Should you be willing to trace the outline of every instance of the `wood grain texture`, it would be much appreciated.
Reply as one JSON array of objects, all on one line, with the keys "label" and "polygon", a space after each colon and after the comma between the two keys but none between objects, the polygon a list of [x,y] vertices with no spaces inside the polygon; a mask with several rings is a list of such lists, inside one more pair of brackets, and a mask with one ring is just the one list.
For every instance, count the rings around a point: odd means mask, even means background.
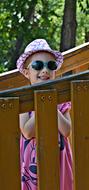
[{"label": "wood grain texture", "polygon": [[89,81],[74,81],[76,82],[72,82],[71,98],[72,102],[72,124],[73,130],[72,134],[73,144],[73,148],[74,166],[74,181],[75,187],[74,185],[74,190],[84,190],[84,189],[88,190],[89,188]]},{"label": "wood grain texture", "polygon": [[19,144],[20,135],[18,123],[19,123],[18,119],[19,107],[19,99],[17,98],[1,98],[0,101],[0,189],[4,190],[8,189],[9,190],[19,190],[21,189],[20,184],[20,161],[19,146],[20,142]]},{"label": "wood grain texture", "polygon": [[37,148],[38,174],[38,190],[60,190],[59,184],[60,180],[59,173],[59,163],[60,165],[59,156],[58,138],[58,134],[57,115],[57,94],[55,90],[45,90],[39,91],[35,91],[35,104],[36,122],[36,132]]}]

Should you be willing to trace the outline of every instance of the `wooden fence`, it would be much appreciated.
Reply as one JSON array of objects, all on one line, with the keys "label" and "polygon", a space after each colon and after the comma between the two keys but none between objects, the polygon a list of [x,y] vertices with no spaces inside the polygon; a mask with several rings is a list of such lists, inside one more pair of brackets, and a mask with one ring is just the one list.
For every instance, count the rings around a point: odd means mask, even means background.
[{"label": "wooden fence", "polygon": [[[73,166],[74,176],[74,190],[84,190],[84,188],[87,190],[89,189],[89,173],[88,175],[89,167],[89,105],[89,71],[87,71],[77,74],[60,78],[40,84],[34,84],[31,87],[27,81],[25,81],[21,74],[17,72],[9,73],[5,75],[1,75],[0,80],[0,136],[0,185],[1,189],[6,190],[6,189],[13,190],[21,190],[20,181],[20,166],[19,143],[20,138],[19,123],[19,114],[33,110],[35,110],[36,114],[36,128],[37,150],[38,176],[38,189],[41,190],[59,190],[59,155],[57,133],[57,114],[56,109],[57,105],[63,102],[72,101],[72,126],[73,130],[72,135],[72,145],[74,162]],[[88,54],[84,53],[85,54],[87,65],[89,61],[89,52]],[[84,45],[84,50],[89,51],[85,46]],[[84,61],[82,57],[82,63]],[[17,80],[15,79],[17,74]],[[28,86],[24,86],[25,83]],[[51,131],[49,127],[49,126],[51,126]],[[55,154],[53,153],[55,149]]]}]

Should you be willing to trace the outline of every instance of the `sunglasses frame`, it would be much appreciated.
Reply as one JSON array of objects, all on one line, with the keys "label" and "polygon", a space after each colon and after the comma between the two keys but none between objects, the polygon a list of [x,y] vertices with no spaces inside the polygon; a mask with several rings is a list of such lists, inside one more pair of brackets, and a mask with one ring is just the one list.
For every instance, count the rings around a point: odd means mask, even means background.
[{"label": "sunglasses frame", "polygon": [[[35,60],[37,61],[32,61],[32,63],[28,65],[28,69],[31,64],[32,68],[38,71],[42,70],[45,66],[48,70],[52,71],[57,70],[57,66],[56,61],[53,61],[51,60],[47,62],[44,62],[40,60]],[[48,64],[51,62],[52,65],[52,63],[56,63],[54,64],[55,68],[51,69],[51,67],[49,68]],[[40,69],[38,66],[38,68],[36,67],[37,63],[41,63],[43,65],[40,65]]]}]

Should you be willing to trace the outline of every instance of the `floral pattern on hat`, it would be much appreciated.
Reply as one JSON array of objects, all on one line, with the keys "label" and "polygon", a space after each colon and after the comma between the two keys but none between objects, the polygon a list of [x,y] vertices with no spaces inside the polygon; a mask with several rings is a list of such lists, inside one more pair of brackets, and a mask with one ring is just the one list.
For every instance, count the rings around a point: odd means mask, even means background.
[{"label": "floral pattern on hat", "polygon": [[53,50],[52,50],[46,41],[47,40],[41,39],[37,39],[33,41],[29,44],[27,46],[25,49],[24,53],[18,58],[20,59],[18,59],[16,64],[19,71],[22,72],[24,67],[24,64],[28,57],[35,53],[43,51],[46,52],[50,53],[55,57],[57,65],[58,65],[58,69],[57,67],[58,70],[61,66],[63,62],[63,57],[61,53],[61,52]]}]

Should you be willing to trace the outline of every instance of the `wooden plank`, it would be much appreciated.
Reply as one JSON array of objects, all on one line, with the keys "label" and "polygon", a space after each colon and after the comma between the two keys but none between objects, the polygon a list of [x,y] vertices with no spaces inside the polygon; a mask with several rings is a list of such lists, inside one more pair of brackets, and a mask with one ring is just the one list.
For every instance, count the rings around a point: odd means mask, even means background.
[{"label": "wooden plank", "polygon": [[69,49],[66,53],[65,51],[64,62],[60,70],[59,69],[56,76],[59,76],[66,72],[71,71],[72,69],[72,71],[80,67],[85,65],[89,65],[89,43],[88,41],[87,45],[79,49],[75,49],[77,48],[74,49],[76,50],[71,53]]},{"label": "wooden plank", "polygon": [[89,64],[88,64],[81,66],[73,70],[73,73],[77,73],[85,71],[89,69]]},{"label": "wooden plank", "polygon": [[[80,67],[81,66],[89,64],[89,42],[88,42],[84,44],[62,53],[64,57],[64,62],[60,70],[57,71],[56,76],[57,77],[61,76],[64,73],[69,71],[74,70]],[[18,69],[17,69],[4,73],[0,74],[0,89],[2,90],[7,89],[14,88],[26,85],[29,85],[29,81],[20,73],[19,73]]]},{"label": "wooden plank", "polygon": [[54,80],[49,81],[45,81],[44,83],[35,84],[30,86],[26,86],[18,88],[12,89],[7,90],[3,91],[0,92],[0,97],[7,97],[14,96],[12,97],[16,96],[19,97],[20,105],[19,111],[20,113],[27,112],[31,110],[31,111],[34,110],[34,91],[36,90],[40,90],[45,89],[43,90],[50,89],[56,89],[57,91],[57,97],[58,95],[57,102],[58,104],[63,102],[70,101],[71,97],[70,92],[70,82],[74,80],[81,79],[89,79],[89,71],[85,72],[78,74],[73,75],[61,78],[58,78]]},{"label": "wooden plank", "polygon": [[74,81],[76,82],[72,82],[72,87],[71,92],[72,92],[71,96],[72,102],[72,118],[73,124],[72,122],[73,131],[72,136],[73,134],[73,148],[74,166],[74,179],[75,185],[74,190],[84,190],[84,189],[88,190],[89,188],[89,81]]},{"label": "wooden plank", "polygon": [[39,91],[35,91],[35,102],[36,120],[36,132],[37,146],[37,150],[38,174],[38,190],[57,190],[61,189],[59,187],[59,154],[58,139],[58,135],[57,116],[57,94],[55,90],[37,90]]},{"label": "wooden plank", "polygon": [[19,73],[17,69],[15,70],[9,71],[5,73],[0,74],[0,90],[11,89],[12,88],[16,88],[22,86],[29,85],[30,84],[29,80],[24,77],[20,72]]},{"label": "wooden plank", "polygon": [[20,184],[20,162],[19,147],[20,143],[19,142],[19,136],[20,136],[18,124],[19,123],[18,119],[19,109],[19,99],[17,98],[0,98],[0,189],[4,190],[8,189],[9,190],[19,190],[21,189]]}]

